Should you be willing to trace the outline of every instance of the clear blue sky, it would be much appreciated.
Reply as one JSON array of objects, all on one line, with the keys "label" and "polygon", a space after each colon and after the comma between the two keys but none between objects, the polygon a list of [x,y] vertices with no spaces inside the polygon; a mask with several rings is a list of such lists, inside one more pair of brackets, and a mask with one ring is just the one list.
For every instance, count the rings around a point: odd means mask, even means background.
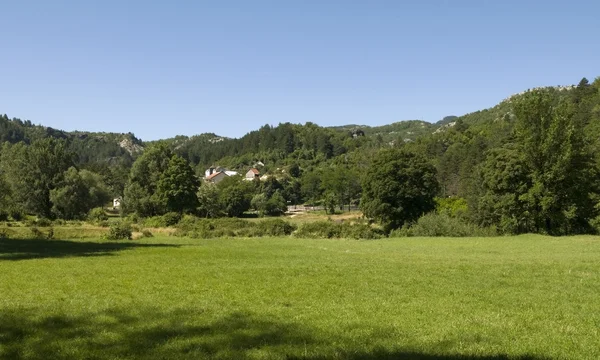
[{"label": "clear blue sky", "polygon": [[447,115],[459,115],[492,106],[509,95],[536,86],[577,83],[584,75],[591,79],[600,75],[600,19],[600,1],[457,0],[389,1],[328,0],[150,1],[105,0],[101,1],[22,0],[0,2],[0,113],[65,130],[132,132],[146,140],[210,132],[237,137],[264,124],[313,122],[323,126],[354,123],[375,125],[410,119],[421,119],[434,122]]}]

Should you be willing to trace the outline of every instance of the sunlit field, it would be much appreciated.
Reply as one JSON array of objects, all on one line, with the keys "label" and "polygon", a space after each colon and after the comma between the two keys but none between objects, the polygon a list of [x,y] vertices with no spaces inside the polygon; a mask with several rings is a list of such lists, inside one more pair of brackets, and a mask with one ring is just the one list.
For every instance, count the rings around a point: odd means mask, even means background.
[{"label": "sunlit field", "polygon": [[0,359],[429,359],[600,359],[600,239],[596,237],[574,237],[556,238],[537,236],[486,238],[414,238],[365,241],[347,240],[310,240],[284,238],[195,240],[163,236],[133,241],[0,239]]}]

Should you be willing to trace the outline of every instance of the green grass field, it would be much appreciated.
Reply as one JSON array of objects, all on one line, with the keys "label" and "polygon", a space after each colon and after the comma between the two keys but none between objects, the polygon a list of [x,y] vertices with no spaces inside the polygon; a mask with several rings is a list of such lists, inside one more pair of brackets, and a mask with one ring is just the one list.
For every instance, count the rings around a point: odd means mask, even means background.
[{"label": "green grass field", "polygon": [[456,239],[409,238],[368,241],[344,240],[306,240],[286,238],[195,240],[163,237],[123,242],[0,239],[0,359],[425,359],[480,360],[503,359],[599,359],[600,351],[600,239],[596,237],[555,238],[536,236]]}]

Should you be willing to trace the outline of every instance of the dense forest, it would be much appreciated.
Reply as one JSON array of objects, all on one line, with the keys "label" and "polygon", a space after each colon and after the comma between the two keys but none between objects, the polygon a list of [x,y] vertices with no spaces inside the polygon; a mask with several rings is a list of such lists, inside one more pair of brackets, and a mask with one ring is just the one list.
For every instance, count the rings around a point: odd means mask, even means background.
[{"label": "dense forest", "polygon": [[[210,134],[184,136],[144,143],[132,134],[65,132],[0,115],[0,218],[18,218],[27,214],[51,218],[84,218],[90,210],[118,196],[123,196],[125,213],[148,216],[188,212],[207,217],[238,216],[251,209],[263,215],[281,215],[289,204],[319,204],[332,211],[348,205],[360,205],[367,217],[383,224],[389,231],[414,224],[419,217],[429,212],[441,213],[477,227],[496,229],[499,233],[534,233],[563,234],[596,232],[599,225],[600,183],[597,175],[600,162],[600,78],[590,83],[585,77],[576,86],[533,89],[507,98],[494,107],[461,116],[449,116],[434,124],[416,120],[375,127],[355,125],[326,128],[312,123],[267,125],[236,139]],[[205,169],[212,165],[243,173],[256,166],[264,178],[246,183],[234,175],[215,186],[202,182]],[[388,219],[383,213],[396,215]]]}]

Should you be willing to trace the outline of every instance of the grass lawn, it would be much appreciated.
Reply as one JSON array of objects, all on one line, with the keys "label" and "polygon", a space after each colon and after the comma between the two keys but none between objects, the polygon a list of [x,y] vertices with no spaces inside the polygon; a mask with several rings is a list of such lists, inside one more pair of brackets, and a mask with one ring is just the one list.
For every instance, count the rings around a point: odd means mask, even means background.
[{"label": "grass lawn", "polygon": [[305,240],[286,238],[194,240],[162,237],[126,242],[35,240],[0,240],[0,359],[424,359],[428,360],[555,359],[600,359],[600,239],[596,237],[565,237],[522,236],[518,237],[454,239],[411,238],[368,241],[344,240]]}]

